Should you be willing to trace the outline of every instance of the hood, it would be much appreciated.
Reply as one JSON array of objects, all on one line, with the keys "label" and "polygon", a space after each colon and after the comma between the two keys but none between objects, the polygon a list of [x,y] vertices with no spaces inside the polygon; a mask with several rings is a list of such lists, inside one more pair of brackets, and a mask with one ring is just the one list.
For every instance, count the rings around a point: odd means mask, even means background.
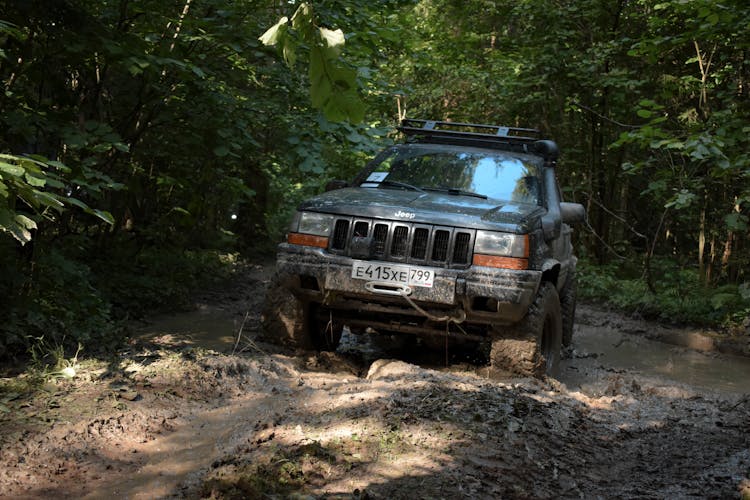
[{"label": "hood", "polygon": [[500,230],[517,233],[525,233],[532,230],[546,210],[542,207],[490,199],[436,192],[423,192],[394,189],[368,188],[345,188],[328,192],[307,200],[299,206],[299,210],[381,219],[480,229]]}]

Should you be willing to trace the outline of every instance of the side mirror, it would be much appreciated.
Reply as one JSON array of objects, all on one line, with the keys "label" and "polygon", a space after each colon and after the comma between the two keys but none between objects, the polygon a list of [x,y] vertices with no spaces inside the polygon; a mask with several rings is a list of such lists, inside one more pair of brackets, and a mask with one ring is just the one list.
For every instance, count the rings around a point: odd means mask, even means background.
[{"label": "side mirror", "polygon": [[586,222],[586,212],[584,206],[578,203],[562,202],[560,204],[560,209],[562,221],[567,224],[576,224]]},{"label": "side mirror", "polygon": [[328,182],[327,182],[325,186],[325,190],[326,192],[339,189],[345,188],[349,186],[349,182],[342,180],[332,180]]}]

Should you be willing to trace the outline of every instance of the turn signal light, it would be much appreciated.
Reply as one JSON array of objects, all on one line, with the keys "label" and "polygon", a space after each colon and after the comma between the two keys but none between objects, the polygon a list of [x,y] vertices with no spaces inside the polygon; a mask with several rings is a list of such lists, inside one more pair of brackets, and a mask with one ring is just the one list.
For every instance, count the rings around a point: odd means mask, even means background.
[{"label": "turn signal light", "polygon": [[288,233],[287,238],[287,242],[290,244],[314,247],[324,248],[328,248],[329,239],[326,237],[307,234],[297,233]]},{"label": "turn signal light", "polygon": [[475,254],[473,258],[473,265],[508,269],[519,270],[524,270],[528,269],[528,259],[524,258],[519,258],[498,256],[481,254]]}]

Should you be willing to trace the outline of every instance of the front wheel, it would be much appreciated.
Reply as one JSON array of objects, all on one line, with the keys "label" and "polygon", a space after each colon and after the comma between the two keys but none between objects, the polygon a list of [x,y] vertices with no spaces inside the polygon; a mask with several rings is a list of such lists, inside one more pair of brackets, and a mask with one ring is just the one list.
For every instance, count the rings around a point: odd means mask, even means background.
[{"label": "front wheel", "polygon": [[525,376],[541,377],[545,375],[554,377],[558,374],[561,355],[562,337],[562,323],[560,301],[554,285],[548,282],[543,282],[534,301],[530,306],[526,316],[517,324],[503,331],[493,339],[490,357],[491,366]]},{"label": "front wheel", "polygon": [[310,319],[309,323],[310,335],[313,345],[317,350],[326,351],[335,351],[339,346],[343,331],[343,324],[335,318],[332,312],[316,304],[310,304],[308,312]]},{"label": "front wheel", "polygon": [[263,338],[270,342],[289,346],[294,348],[310,350],[334,351],[338,346],[342,335],[343,325],[335,320],[330,312],[327,313],[316,304],[308,302],[296,296],[288,286],[288,282],[282,275],[276,274],[272,279],[267,290],[263,308],[262,321]]}]

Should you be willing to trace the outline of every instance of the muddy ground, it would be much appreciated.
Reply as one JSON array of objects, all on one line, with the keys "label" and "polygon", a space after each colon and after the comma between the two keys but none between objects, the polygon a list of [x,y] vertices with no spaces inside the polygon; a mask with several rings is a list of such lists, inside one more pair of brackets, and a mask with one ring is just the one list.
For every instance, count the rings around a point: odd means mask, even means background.
[{"label": "muddy ground", "polygon": [[[76,376],[52,378],[33,393],[22,376],[0,382],[0,495],[4,498],[356,498],[750,498],[750,362],[715,351],[717,347],[737,344],[736,353],[745,348],[747,340],[659,326],[591,306],[580,308],[573,348],[568,354],[560,380],[537,381],[492,374],[459,353],[439,353],[392,348],[382,342],[347,338],[336,354],[292,353],[254,341],[263,289],[270,267],[249,265],[235,284],[201,296],[197,310],[148,323],[115,360],[70,361]],[[648,342],[649,335],[664,339],[672,335],[683,347]]]}]

